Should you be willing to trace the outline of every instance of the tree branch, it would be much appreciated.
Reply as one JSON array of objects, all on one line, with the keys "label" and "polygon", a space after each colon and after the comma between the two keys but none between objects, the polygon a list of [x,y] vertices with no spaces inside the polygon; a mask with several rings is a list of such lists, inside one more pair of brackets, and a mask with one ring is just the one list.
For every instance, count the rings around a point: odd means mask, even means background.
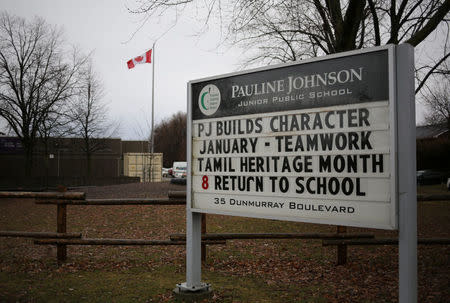
[{"label": "tree branch", "polygon": [[420,82],[418,86],[415,91],[416,95],[424,85],[428,78],[433,74],[437,67],[445,61],[450,55],[450,53],[448,53],[442,58],[429,70],[425,76]]},{"label": "tree branch", "polygon": [[368,0],[368,1],[370,12],[372,16],[375,38],[375,46],[377,46],[381,45],[381,39],[380,32],[379,21],[378,17],[373,0]]},{"label": "tree branch", "polygon": [[434,30],[450,10],[450,0],[445,0],[445,1],[422,29],[417,32],[411,38],[406,41],[406,43],[413,45],[411,46],[416,46],[420,44],[430,33],[434,31]]}]

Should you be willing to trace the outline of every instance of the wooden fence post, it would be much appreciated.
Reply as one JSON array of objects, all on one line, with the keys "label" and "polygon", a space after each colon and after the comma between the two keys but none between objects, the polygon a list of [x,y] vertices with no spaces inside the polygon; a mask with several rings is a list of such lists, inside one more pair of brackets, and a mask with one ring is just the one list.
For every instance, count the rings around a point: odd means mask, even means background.
[{"label": "wooden fence post", "polygon": [[[57,204],[57,233],[66,233],[67,231],[67,205],[65,204]],[[63,244],[57,244],[57,259],[59,265],[67,260],[67,246]],[[66,192],[67,190],[68,189],[64,186],[58,186],[58,192]]]},{"label": "wooden fence post", "polygon": [[[58,204],[57,207],[57,232],[60,233],[66,233],[67,229],[66,225],[67,221],[67,205],[65,204]],[[63,244],[57,244],[57,259],[59,264],[65,262],[67,258],[67,246]]]},{"label": "wooden fence post", "polygon": [[[347,245],[343,244],[341,244],[337,246],[337,265],[343,265],[347,263]],[[347,230],[346,226],[337,226],[337,233],[346,233],[347,231]]]},{"label": "wooden fence post", "polygon": [[[201,221],[201,231],[202,237],[205,233],[206,235],[206,214],[202,214]],[[202,238],[201,251],[201,260],[202,262],[206,262],[206,244],[203,243],[203,239]]]}]

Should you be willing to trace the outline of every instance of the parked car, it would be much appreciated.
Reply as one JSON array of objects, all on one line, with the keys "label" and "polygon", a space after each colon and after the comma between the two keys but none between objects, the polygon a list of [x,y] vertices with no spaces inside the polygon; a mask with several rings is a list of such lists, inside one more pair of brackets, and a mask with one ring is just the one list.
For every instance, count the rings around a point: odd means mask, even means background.
[{"label": "parked car", "polygon": [[166,178],[172,175],[169,174],[169,172],[170,168],[162,168],[162,177]]},{"label": "parked car", "polygon": [[433,170],[419,170],[416,175],[417,179],[417,184],[421,185],[440,184],[444,181],[444,176],[441,172]]},{"label": "parked car", "polygon": [[187,162],[174,162],[173,165],[173,176],[176,178],[181,178],[186,177],[187,167]]},{"label": "parked car", "polygon": [[187,167],[177,167],[179,168],[175,170],[174,177],[177,178],[186,178],[186,173]]}]

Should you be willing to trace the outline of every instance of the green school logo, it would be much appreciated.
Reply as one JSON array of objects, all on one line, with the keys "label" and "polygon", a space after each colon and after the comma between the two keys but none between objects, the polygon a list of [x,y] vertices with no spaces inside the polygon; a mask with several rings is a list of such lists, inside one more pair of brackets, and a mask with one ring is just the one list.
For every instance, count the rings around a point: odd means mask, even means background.
[{"label": "green school logo", "polygon": [[220,105],[221,99],[220,92],[217,86],[216,86],[212,84],[207,84],[201,91],[199,97],[199,107],[201,111],[204,115],[209,116],[215,113],[216,112]]}]

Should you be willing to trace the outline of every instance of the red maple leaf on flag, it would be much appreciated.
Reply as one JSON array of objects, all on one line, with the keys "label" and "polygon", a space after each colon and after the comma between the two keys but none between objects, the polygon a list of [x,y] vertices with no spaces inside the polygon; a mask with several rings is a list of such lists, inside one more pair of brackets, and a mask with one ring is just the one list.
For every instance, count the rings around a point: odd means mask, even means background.
[{"label": "red maple leaf on flag", "polygon": [[135,67],[135,64],[150,63],[151,63],[152,51],[151,49],[150,49],[142,55],[129,60],[127,63],[128,68],[131,69]]}]

